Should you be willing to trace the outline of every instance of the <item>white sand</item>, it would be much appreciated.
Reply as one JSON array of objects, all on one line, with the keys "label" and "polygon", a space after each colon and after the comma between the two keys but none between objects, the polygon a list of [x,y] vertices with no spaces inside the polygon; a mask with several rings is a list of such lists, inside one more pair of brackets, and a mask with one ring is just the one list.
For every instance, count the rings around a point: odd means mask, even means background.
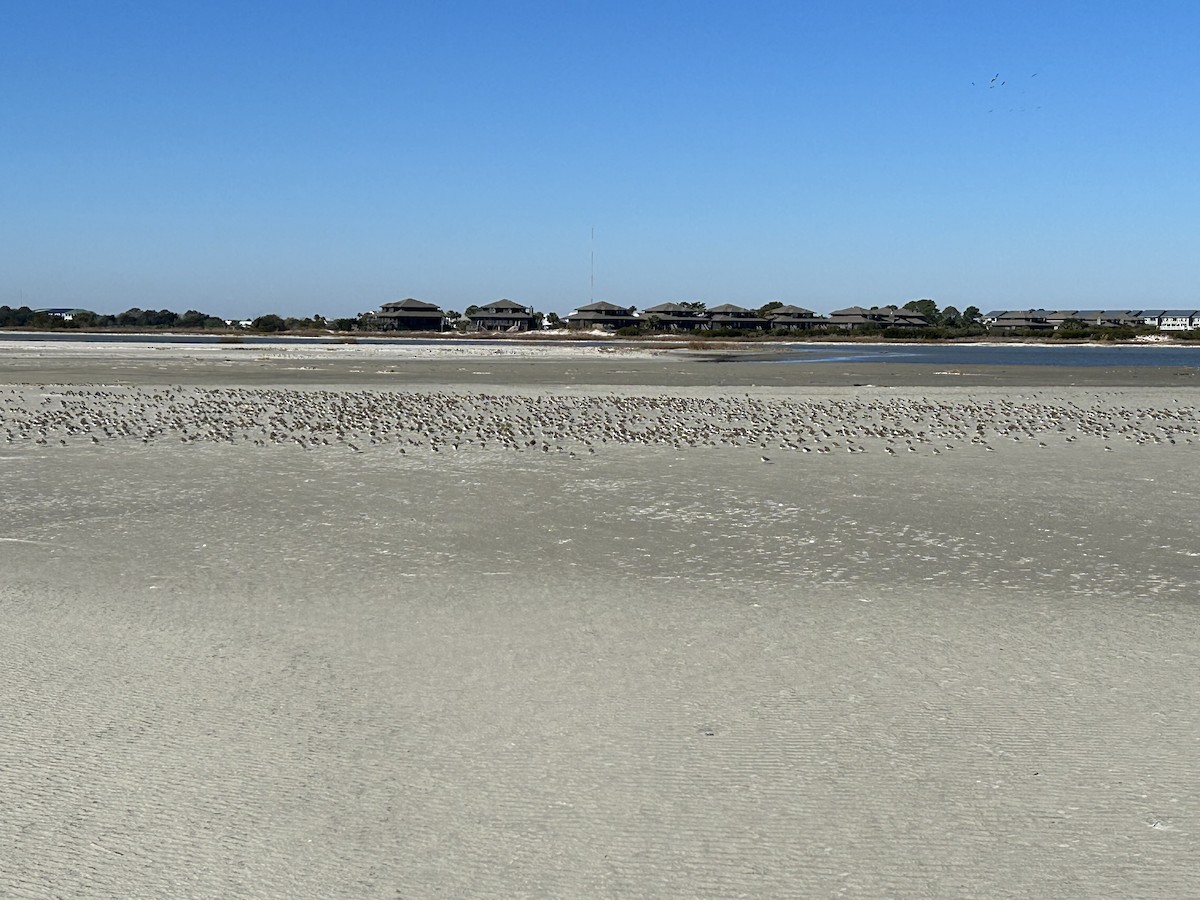
[{"label": "white sand", "polygon": [[616,343],[600,346],[569,341],[539,342],[501,339],[468,343],[447,337],[436,343],[391,344],[348,341],[340,344],[312,343],[240,343],[235,341],[210,344],[178,343],[163,341],[128,342],[116,341],[5,341],[0,348],[9,358],[71,359],[104,357],[145,361],[147,356],[174,361],[210,361],[224,359],[272,359],[316,360],[355,358],[379,361],[449,358],[507,358],[563,360],[613,356],[634,359],[650,359],[670,349],[645,348]]}]

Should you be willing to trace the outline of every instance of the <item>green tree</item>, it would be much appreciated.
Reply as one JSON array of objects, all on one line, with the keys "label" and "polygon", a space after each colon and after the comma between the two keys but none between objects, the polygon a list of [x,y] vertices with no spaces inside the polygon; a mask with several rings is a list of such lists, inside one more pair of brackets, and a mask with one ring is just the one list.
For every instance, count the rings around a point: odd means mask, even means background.
[{"label": "green tree", "polygon": [[93,312],[84,310],[74,314],[71,324],[75,327],[93,327],[97,324],[98,316]]},{"label": "green tree", "polygon": [[982,318],[982,314],[978,307],[972,305],[967,307],[961,314],[961,320],[963,325],[972,325],[977,323]]},{"label": "green tree", "polygon": [[780,308],[785,305],[780,301],[771,301],[761,307],[756,311],[758,316],[765,317],[773,310]]},{"label": "green tree", "polygon": [[280,332],[286,330],[287,325],[284,319],[277,315],[273,314],[267,314],[255,318],[252,322],[251,326],[252,330],[260,332]]},{"label": "green tree", "polygon": [[910,301],[904,304],[903,309],[914,312],[927,318],[931,323],[935,324],[940,321],[939,311],[936,302],[931,299],[926,298]]},{"label": "green tree", "polygon": [[200,328],[204,327],[204,323],[209,317],[206,313],[191,309],[178,317],[177,325],[182,328]]}]

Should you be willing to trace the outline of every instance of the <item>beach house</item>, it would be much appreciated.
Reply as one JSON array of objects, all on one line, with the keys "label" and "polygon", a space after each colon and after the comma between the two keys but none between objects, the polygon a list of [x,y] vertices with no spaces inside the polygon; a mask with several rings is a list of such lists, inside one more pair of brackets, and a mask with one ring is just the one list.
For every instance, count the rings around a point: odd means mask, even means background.
[{"label": "beach house", "polygon": [[792,305],[785,305],[771,310],[768,314],[771,328],[779,328],[795,330],[806,330],[829,325],[831,320],[827,317],[817,315],[813,311]]},{"label": "beach house", "polygon": [[468,312],[467,316],[473,330],[519,332],[530,330],[536,322],[536,317],[531,308],[507,299],[500,299],[481,307],[475,307]]},{"label": "beach house", "polygon": [[434,331],[444,331],[446,320],[445,314],[437,305],[410,298],[400,301],[382,304],[379,312],[372,314],[373,325],[380,330]]},{"label": "beach house", "polygon": [[709,327],[709,316],[706,311],[690,305],[668,302],[643,310],[639,317],[654,328],[675,331],[690,331]]},{"label": "beach house", "polygon": [[828,324],[835,327],[861,330],[865,329],[893,327],[908,328],[921,328],[929,326],[929,322],[923,315],[907,310],[894,307],[880,307],[864,308],[860,306],[853,306],[833,311],[829,314]]},{"label": "beach house", "polygon": [[635,315],[632,307],[624,307],[601,301],[582,306],[566,317],[569,328],[614,330],[625,327],[636,326],[641,322]]},{"label": "beach house", "polygon": [[769,327],[769,321],[754,311],[732,304],[722,304],[708,310],[712,329],[756,330],[761,331]]}]

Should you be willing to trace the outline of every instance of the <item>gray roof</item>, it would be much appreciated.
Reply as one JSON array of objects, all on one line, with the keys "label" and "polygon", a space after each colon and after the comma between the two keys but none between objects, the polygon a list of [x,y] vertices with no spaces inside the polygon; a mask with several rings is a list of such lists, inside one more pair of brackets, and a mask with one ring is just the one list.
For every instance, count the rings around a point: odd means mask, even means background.
[{"label": "gray roof", "polygon": [[380,308],[385,312],[411,312],[434,311],[440,313],[441,311],[437,305],[410,298],[401,301],[391,302],[383,304]]},{"label": "gray roof", "polygon": [[1030,309],[1028,310],[1013,310],[1001,312],[998,317],[1002,319],[1032,319],[1037,318],[1044,319],[1054,314],[1050,311],[1042,309]]},{"label": "gray roof", "polygon": [[631,313],[628,306],[618,306],[602,300],[578,308],[577,312],[616,312],[623,313],[629,317]]},{"label": "gray roof", "polygon": [[673,314],[683,316],[700,316],[704,315],[705,310],[699,310],[676,303],[671,302],[665,303],[643,310],[641,314]]},{"label": "gray roof", "polygon": [[480,309],[503,310],[520,311],[524,312],[528,309],[520,303],[506,299],[501,299],[489,303],[480,305]]}]

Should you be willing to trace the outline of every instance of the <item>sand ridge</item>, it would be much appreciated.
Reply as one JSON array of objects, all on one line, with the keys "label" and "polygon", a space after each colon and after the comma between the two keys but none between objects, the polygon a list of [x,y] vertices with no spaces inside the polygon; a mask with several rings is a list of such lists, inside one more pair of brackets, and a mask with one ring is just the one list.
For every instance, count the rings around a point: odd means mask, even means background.
[{"label": "sand ridge", "polygon": [[718,391],[647,394],[588,391],[509,392],[251,389],[163,387],[159,389],[61,386],[52,390],[23,388],[0,389],[0,429],[6,444],[99,445],[116,440],[294,444],[307,448],[341,445],[357,452],[372,446],[435,450],[499,449],[573,452],[624,444],[675,448],[750,447],[782,453],[945,453],[973,447],[992,453],[1001,442],[1046,448],[1083,440],[1110,452],[1122,447],[1200,445],[1200,410],[1189,396],[1158,394],[1157,403],[1124,403],[1114,396],[1063,399],[1052,394],[971,394],[930,398],[844,392],[826,397],[792,397],[747,392],[736,395]]}]

